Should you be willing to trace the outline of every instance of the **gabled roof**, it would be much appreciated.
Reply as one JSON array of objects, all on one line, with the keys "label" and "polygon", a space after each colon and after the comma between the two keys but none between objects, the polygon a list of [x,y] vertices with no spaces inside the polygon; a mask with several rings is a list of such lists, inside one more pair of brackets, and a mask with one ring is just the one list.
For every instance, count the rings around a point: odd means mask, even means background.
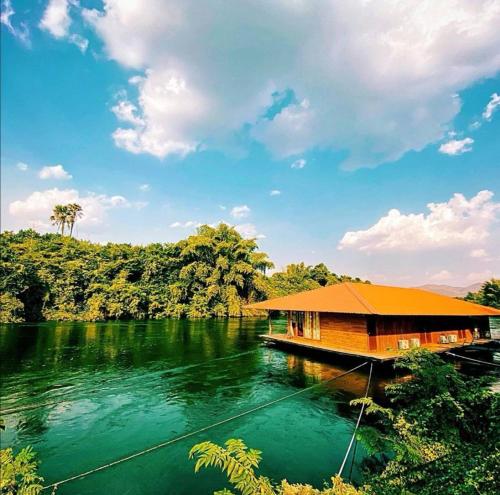
[{"label": "gabled roof", "polygon": [[308,311],[356,314],[433,316],[500,316],[500,310],[464,301],[418,289],[346,282],[248,305],[248,309]]}]

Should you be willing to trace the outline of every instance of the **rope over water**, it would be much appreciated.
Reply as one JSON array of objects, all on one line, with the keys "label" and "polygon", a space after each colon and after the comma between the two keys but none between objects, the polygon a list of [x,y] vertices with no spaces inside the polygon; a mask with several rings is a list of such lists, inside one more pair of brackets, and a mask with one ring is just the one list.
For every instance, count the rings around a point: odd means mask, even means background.
[{"label": "rope over water", "polygon": [[500,367],[500,364],[480,360],[472,358],[465,356],[458,355],[451,352],[446,352],[445,354],[453,356],[457,358],[463,359],[478,363],[492,366],[496,367]]},{"label": "rope over water", "polygon": [[[338,473],[339,476],[341,476],[348,458],[351,449],[354,441],[356,433],[359,427],[360,423],[365,407],[366,403],[363,403],[354,429],[350,442],[342,463]],[[373,366],[373,361],[370,364],[370,370],[364,397],[366,399],[368,395],[369,390],[371,381]]]},{"label": "rope over water", "polygon": [[[367,361],[341,374],[321,382],[300,390],[243,412],[199,429],[169,440],[132,454],[87,471],[48,485],[43,487],[42,490],[46,490],[53,487],[54,491],[61,485],[87,476],[125,462],[175,443],[229,422],[265,408],[280,402],[331,382],[353,372],[367,364]],[[371,373],[373,366],[371,362],[370,374],[369,381],[371,378]]]}]

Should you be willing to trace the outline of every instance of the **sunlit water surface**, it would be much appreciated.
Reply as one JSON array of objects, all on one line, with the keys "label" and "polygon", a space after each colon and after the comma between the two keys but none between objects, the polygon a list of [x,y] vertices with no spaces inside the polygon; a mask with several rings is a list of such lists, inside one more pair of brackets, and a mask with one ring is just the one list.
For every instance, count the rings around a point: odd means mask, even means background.
[{"label": "sunlit water surface", "polygon": [[[335,376],[358,364],[301,355],[262,346],[259,336],[267,331],[267,321],[260,319],[237,320],[163,321],[94,323],[50,323],[0,326],[0,362],[2,377],[2,412],[7,430],[1,434],[2,447],[32,445],[42,459],[41,472],[47,485],[211,424]],[[311,483],[319,487],[338,470],[352,433],[357,411],[349,406],[349,400],[364,395],[368,366],[330,383],[135,459],[59,487],[58,494],[207,494],[225,486],[225,478],[213,469],[195,474],[188,453],[193,444],[206,440],[222,442],[229,438],[242,438],[248,445],[263,451],[261,473],[276,480],[285,478],[293,482]],[[385,382],[375,374],[371,393],[379,393]],[[357,465],[366,453],[358,446],[353,478],[359,477]]]}]

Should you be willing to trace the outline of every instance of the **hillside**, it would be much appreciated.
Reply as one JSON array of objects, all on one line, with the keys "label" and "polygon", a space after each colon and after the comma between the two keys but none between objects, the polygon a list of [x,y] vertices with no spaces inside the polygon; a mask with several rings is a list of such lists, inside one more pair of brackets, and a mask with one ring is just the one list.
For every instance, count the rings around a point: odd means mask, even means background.
[{"label": "hillside", "polygon": [[451,297],[464,297],[470,292],[478,292],[483,284],[484,283],[475,283],[468,286],[463,287],[459,287],[441,284],[427,284],[420,286],[416,287],[416,288],[443,295]]}]

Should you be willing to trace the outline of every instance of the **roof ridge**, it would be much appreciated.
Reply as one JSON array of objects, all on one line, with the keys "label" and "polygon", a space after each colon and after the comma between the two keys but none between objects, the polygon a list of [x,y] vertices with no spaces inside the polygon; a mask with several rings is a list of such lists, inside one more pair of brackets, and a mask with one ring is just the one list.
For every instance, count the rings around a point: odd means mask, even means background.
[{"label": "roof ridge", "polygon": [[355,288],[350,285],[353,285],[349,282],[345,282],[345,285],[347,288],[356,299],[366,308],[369,313],[374,314],[378,314],[374,307],[370,305],[362,295],[357,292]]}]

